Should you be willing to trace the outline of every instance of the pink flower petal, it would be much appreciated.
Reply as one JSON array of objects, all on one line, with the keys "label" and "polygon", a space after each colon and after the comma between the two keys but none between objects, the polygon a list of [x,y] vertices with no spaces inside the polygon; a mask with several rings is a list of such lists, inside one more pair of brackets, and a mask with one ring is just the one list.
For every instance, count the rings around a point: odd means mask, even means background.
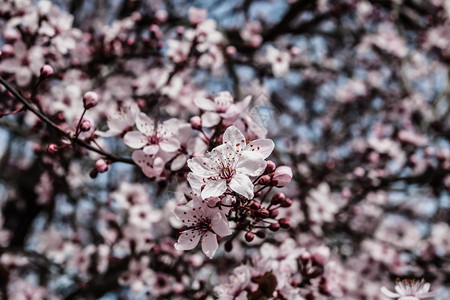
[{"label": "pink flower petal", "polygon": [[208,158],[202,157],[195,157],[193,158],[188,160],[187,162],[188,166],[195,175],[198,175],[203,177],[207,177],[216,175],[216,174],[215,170],[211,170],[209,164],[210,166],[210,161]]},{"label": "pink flower petal", "polygon": [[248,176],[241,174],[238,174],[234,175],[229,184],[229,186],[232,190],[241,195],[249,199],[252,199],[254,195],[253,192],[253,188],[254,186],[252,182],[249,178]]},{"label": "pink flower petal", "polygon": [[244,149],[246,144],[246,140],[244,136],[239,130],[239,129],[234,126],[229,126],[231,127],[228,127],[223,135],[223,143],[232,143],[230,144],[234,146],[239,150]]},{"label": "pink flower petal", "polygon": [[397,298],[401,296],[400,294],[396,293],[393,292],[389,290],[385,287],[384,286],[381,288],[381,292],[386,296],[392,298]]},{"label": "pink flower petal", "polygon": [[202,122],[202,126],[205,127],[212,127],[218,124],[219,124],[220,120],[221,120],[220,115],[214,112],[206,112],[201,116]]},{"label": "pink flower petal", "polygon": [[245,153],[244,151],[241,157],[240,155],[240,159],[236,167],[240,174],[243,174],[251,176],[259,176],[265,169],[267,162],[259,156],[257,154],[256,156],[251,154],[252,153]]},{"label": "pink flower petal", "polygon": [[143,148],[144,153],[150,155],[155,155],[159,150],[159,146],[157,145],[148,145]]},{"label": "pink flower petal", "polygon": [[202,240],[202,250],[205,254],[207,256],[211,259],[212,259],[218,247],[217,239],[216,235],[211,232],[206,232],[203,237]]},{"label": "pink flower petal", "polygon": [[150,136],[153,135],[154,131],[154,121],[145,114],[141,112],[141,113],[138,114],[136,118],[136,126],[140,132],[146,135],[146,136]]},{"label": "pink flower petal", "polygon": [[179,140],[175,138],[171,137],[172,138],[163,139],[159,144],[162,150],[166,151],[167,152],[173,152],[177,151],[180,147],[181,146]]},{"label": "pink flower petal", "polygon": [[128,146],[132,148],[137,149],[141,148],[146,145],[147,145],[147,137],[141,133],[137,131],[130,131],[132,132],[127,132],[124,137],[124,143]]},{"label": "pink flower petal", "polygon": [[266,159],[272,152],[274,148],[274,144],[272,140],[268,139],[260,139],[258,140],[252,141],[248,143],[246,148],[245,151],[248,151],[253,153],[254,154],[256,153],[262,156],[263,159]]},{"label": "pink flower petal", "polygon": [[222,213],[218,212],[211,218],[211,227],[212,229],[217,235],[222,236],[226,236],[231,234],[232,232],[230,228],[229,229],[229,224],[226,218]]},{"label": "pink flower petal", "polygon": [[174,244],[175,249],[180,250],[189,250],[193,249],[197,245],[199,241],[201,236],[200,235],[197,231],[191,230],[186,230],[181,233],[178,239],[178,242]]},{"label": "pink flower petal", "polygon": [[177,171],[179,170],[186,164],[187,158],[185,154],[180,154],[173,160],[170,167],[171,171]]},{"label": "pink flower petal", "polygon": [[200,109],[208,111],[215,111],[216,109],[216,105],[212,100],[205,98],[198,98],[194,99],[194,102]]},{"label": "pink flower petal", "polygon": [[227,189],[226,180],[222,179],[218,179],[220,180],[212,180],[208,181],[205,187],[201,193],[201,195],[202,199],[206,199],[210,197],[217,197],[222,195],[226,190]]}]

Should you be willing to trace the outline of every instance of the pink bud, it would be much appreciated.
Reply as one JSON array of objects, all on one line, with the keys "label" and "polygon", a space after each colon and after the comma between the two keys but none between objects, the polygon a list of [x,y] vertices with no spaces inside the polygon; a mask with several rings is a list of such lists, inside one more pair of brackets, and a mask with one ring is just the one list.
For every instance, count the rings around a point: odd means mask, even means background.
[{"label": "pink bud", "polygon": [[266,209],[262,208],[258,210],[258,212],[262,218],[265,218],[269,217],[269,211]]},{"label": "pink bud", "polygon": [[109,167],[108,168],[108,164],[104,159],[100,159],[96,161],[96,170],[100,173],[106,172],[107,171]]},{"label": "pink bud", "polygon": [[312,255],[315,262],[320,265],[324,265],[325,263],[328,259],[330,255],[330,250],[328,247],[324,246],[320,246],[316,248]]},{"label": "pink bud", "polygon": [[300,55],[301,51],[300,48],[296,47],[292,47],[290,50],[291,57],[292,56],[294,57]]},{"label": "pink bud", "polygon": [[279,213],[278,209],[274,209],[270,210],[269,216],[272,218],[276,218],[277,217]]},{"label": "pink bud", "polygon": [[96,93],[92,91],[91,91],[84,93],[83,100],[84,108],[87,109],[89,109],[95,107],[98,103],[98,97]]},{"label": "pink bud", "polygon": [[251,203],[250,208],[255,210],[260,209],[261,206],[259,202],[254,201],[254,202]]},{"label": "pink bud", "polygon": [[286,218],[283,218],[279,220],[280,227],[284,229],[286,229],[290,228],[290,220]]},{"label": "pink bud", "polygon": [[280,228],[280,224],[278,223],[271,223],[269,226],[269,230],[273,231],[274,232],[278,231]]},{"label": "pink bud", "polygon": [[47,65],[42,66],[40,70],[40,76],[43,77],[48,77],[52,75],[54,71],[52,67],[50,65],[46,64]]},{"label": "pink bud", "polygon": [[89,121],[85,120],[83,120],[81,124],[80,129],[81,131],[86,132],[90,130],[91,129],[91,125]]},{"label": "pink bud", "polygon": [[248,243],[249,242],[253,241],[254,237],[254,234],[251,232],[247,232],[245,235],[245,239]]},{"label": "pink bud", "polygon": [[308,252],[307,251],[303,252],[300,256],[301,260],[303,260],[305,262],[309,260],[310,258],[311,260],[311,254]]},{"label": "pink bud", "polygon": [[289,198],[284,199],[282,202],[281,200],[280,206],[283,207],[290,207],[292,203],[292,200]]},{"label": "pink bud", "polygon": [[232,56],[236,54],[237,50],[236,47],[232,46],[228,46],[226,49],[226,53],[228,56]]},{"label": "pink bud", "polygon": [[14,53],[14,47],[10,44],[5,44],[2,48],[2,55],[7,56],[12,56]]},{"label": "pink bud", "polygon": [[270,176],[269,175],[265,175],[263,176],[259,179],[258,184],[263,185],[270,185],[271,181],[272,181]]},{"label": "pink bud", "polygon": [[264,172],[264,174],[268,174],[272,173],[276,170],[276,166],[274,162],[270,160],[268,160],[267,163],[266,168]]},{"label": "pink bud", "polygon": [[190,123],[193,129],[198,130],[200,130],[202,126],[202,121],[200,116],[194,116],[190,119]]},{"label": "pink bud", "polygon": [[54,154],[58,152],[59,148],[56,144],[50,144],[47,149],[50,154]]},{"label": "pink bud", "polygon": [[286,166],[279,166],[275,171],[273,177],[273,182],[276,187],[283,187],[287,185],[291,180],[293,176],[291,167]]},{"label": "pink bud", "polygon": [[280,192],[276,194],[272,197],[271,202],[271,204],[276,205],[276,204],[280,204],[281,202],[285,200],[286,197],[285,196],[283,193]]},{"label": "pink bud", "polygon": [[256,232],[256,236],[258,236],[260,238],[265,238],[265,236],[266,236],[264,231],[262,230],[260,230]]},{"label": "pink bud", "polygon": [[159,22],[165,22],[167,20],[168,16],[168,14],[166,10],[157,10],[155,14],[156,20]]}]

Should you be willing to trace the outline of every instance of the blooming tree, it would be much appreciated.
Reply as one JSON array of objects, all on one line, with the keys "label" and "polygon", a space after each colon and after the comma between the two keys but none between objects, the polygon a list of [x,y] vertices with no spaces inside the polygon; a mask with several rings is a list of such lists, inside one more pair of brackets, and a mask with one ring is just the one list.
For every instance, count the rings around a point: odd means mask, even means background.
[{"label": "blooming tree", "polygon": [[444,0],[240,1],[149,1],[3,0],[0,4],[0,254],[0,299],[416,299],[450,299],[450,87],[450,4]]}]

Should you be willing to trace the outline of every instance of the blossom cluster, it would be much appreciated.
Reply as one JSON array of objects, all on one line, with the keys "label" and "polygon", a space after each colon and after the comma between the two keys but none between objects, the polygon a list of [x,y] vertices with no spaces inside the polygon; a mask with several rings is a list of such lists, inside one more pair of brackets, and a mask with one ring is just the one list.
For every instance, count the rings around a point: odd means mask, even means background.
[{"label": "blossom cluster", "polygon": [[338,299],[449,299],[450,242],[449,209],[450,165],[449,83],[450,5],[444,0],[418,1],[256,1],[194,2],[201,7],[193,7],[191,1],[96,1],[0,0],[0,249],[0,299]]}]

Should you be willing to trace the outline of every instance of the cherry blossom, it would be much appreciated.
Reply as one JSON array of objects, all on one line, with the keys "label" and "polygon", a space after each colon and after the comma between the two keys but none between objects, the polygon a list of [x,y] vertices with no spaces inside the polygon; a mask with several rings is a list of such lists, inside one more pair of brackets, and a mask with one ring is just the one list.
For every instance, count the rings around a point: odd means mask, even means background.
[{"label": "cherry blossom", "polygon": [[398,280],[394,290],[397,292],[393,292],[384,287],[381,288],[381,291],[385,296],[401,300],[417,300],[430,298],[436,296],[440,291],[429,291],[431,285],[423,280],[404,280]]},{"label": "cherry blossom", "polygon": [[234,104],[234,99],[230,92],[224,91],[219,93],[215,96],[213,100],[206,98],[196,98],[194,101],[197,106],[201,109],[205,111],[201,117],[202,122],[202,126],[207,127],[212,127],[218,124],[222,121],[226,124],[230,125],[239,117],[241,113],[248,105],[251,99],[251,96],[248,96],[240,102]]},{"label": "cherry blossom", "polygon": [[174,152],[178,150],[180,146],[180,143],[175,134],[178,128],[178,121],[174,119],[168,120],[160,124],[157,123],[143,113],[139,113],[136,118],[136,126],[139,131],[130,131],[125,134],[124,139],[125,144],[132,148],[137,149],[143,148],[143,152],[148,155],[154,155],[158,152],[160,148],[164,151],[169,152]]},{"label": "cherry blossom", "polygon": [[239,194],[249,199],[253,198],[253,184],[249,176],[259,176],[264,171],[266,164],[264,159],[268,157],[274,148],[274,143],[268,139],[263,139],[247,142],[243,134],[234,126],[228,127],[223,136],[223,144],[215,148],[204,157],[194,157],[187,161],[188,165],[192,172],[188,176],[188,180],[192,187],[199,190],[205,184],[200,196],[204,199],[221,196],[229,188]]},{"label": "cherry blossom", "polygon": [[179,250],[188,250],[192,249],[200,242],[202,246],[202,251],[210,258],[212,259],[218,247],[217,236],[226,236],[232,234],[226,216],[221,212],[216,209],[209,207],[204,200],[195,198],[193,200],[184,206],[179,206],[175,208],[175,213],[184,225],[189,228],[181,232],[178,241],[175,245],[175,248]]}]

